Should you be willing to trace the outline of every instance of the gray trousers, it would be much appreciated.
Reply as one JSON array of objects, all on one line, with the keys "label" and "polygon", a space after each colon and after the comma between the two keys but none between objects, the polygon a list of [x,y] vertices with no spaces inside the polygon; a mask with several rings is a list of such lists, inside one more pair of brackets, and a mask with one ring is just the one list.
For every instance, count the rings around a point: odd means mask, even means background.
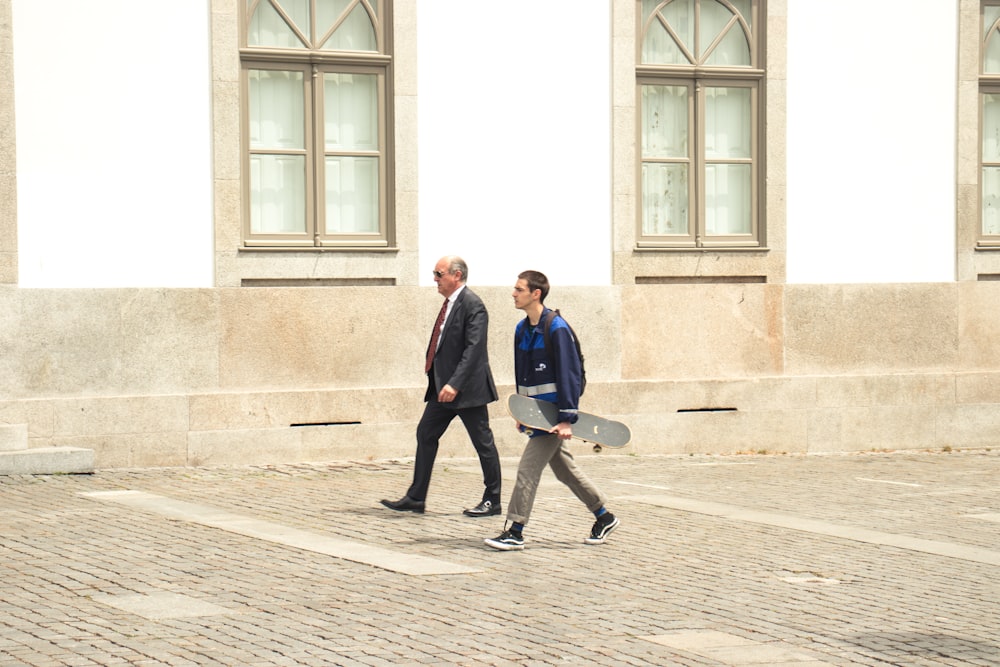
[{"label": "gray trousers", "polygon": [[593,513],[605,504],[606,498],[593,484],[578,467],[565,441],[560,440],[556,435],[550,434],[529,439],[520,460],[514,489],[508,507],[507,520],[527,525],[535,498],[541,475],[546,465],[550,467],[558,480],[567,486],[574,494]]}]

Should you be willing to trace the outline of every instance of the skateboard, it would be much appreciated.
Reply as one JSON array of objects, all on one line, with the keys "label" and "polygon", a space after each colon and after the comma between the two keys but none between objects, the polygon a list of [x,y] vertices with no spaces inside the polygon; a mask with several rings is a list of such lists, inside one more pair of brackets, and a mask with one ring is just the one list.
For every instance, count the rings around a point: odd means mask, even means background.
[{"label": "skateboard", "polygon": [[[599,452],[601,447],[620,448],[629,443],[631,436],[630,430],[626,424],[580,411],[578,415],[578,420],[573,426],[573,437],[595,445],[594,450]],[[526,427],[528,435],[533,430],[550,431],[555,428],[558,422],[558,407],[553,403],[511,393],[508,399],[508,410],[512,417]]]}]

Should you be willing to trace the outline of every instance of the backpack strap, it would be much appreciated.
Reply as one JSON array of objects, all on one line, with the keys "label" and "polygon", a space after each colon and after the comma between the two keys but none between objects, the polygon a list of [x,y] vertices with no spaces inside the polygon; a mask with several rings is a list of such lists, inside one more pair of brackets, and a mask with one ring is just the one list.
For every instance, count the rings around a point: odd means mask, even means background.
[{"label": "backpack strap", "polygon": [[550,329],[555,316],[559,314],[559,310],[555,309],[548,312],[543,321],[543,339],[547,357],[555,363],[556,361],[552,353]]}]

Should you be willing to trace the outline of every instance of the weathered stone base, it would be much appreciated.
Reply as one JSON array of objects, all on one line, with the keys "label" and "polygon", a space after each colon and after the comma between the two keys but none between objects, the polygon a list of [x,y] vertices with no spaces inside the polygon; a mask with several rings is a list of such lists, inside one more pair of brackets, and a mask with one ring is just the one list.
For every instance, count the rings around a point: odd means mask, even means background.
[{"label": "weathered stone base", "polygon": [[0,425],[0,475],[37,474],[56,474],[89,473],[94,472],[94,450],[74,447],[46,447],[28,448],[28,427],[25,423]]},{"label": "weathered stone base", "polygon": [[[621,454],[709,454],[987,448],[1000,446],[1000,373],[934,374],[773,378],[701,381],[592,382],[580,407],[628,423],[633,432],[632,442],[622,450],[603,450]],[[422,410],[423,388],[404,389],[324,390],[198,394],[189,396],[110,397],[0,403],[0,412],[30,412],[47,416],[31,427],[31,452],[90,451],[97,467],[233,465],[401,458],[414,455],[416,425]],[[518,456],[525,445],[501,399],[490,407],[495,438],[503,456]],[[460,419],[456,419],[442,440],[439,458],[474,456]],[[80,462],[59,472],[86,472],[86,460]],[[574,453],[591,454],[588,444],[576,443]],[[500,386],[503,398],[512,387]],[[58,427],[45,431],[42,423]]]}]

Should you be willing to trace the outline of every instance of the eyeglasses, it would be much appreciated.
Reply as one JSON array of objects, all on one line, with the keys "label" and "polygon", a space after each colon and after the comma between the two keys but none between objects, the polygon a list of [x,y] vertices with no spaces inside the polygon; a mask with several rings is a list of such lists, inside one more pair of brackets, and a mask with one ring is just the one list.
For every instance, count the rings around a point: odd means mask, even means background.
[{"label": "eyeglasses", "polygon": [[435,270],[431,272],[435,275],[433,276],[440,279],[441,278],[445,275],[449,273],[450,272],[444,271],[445,272]]}]

